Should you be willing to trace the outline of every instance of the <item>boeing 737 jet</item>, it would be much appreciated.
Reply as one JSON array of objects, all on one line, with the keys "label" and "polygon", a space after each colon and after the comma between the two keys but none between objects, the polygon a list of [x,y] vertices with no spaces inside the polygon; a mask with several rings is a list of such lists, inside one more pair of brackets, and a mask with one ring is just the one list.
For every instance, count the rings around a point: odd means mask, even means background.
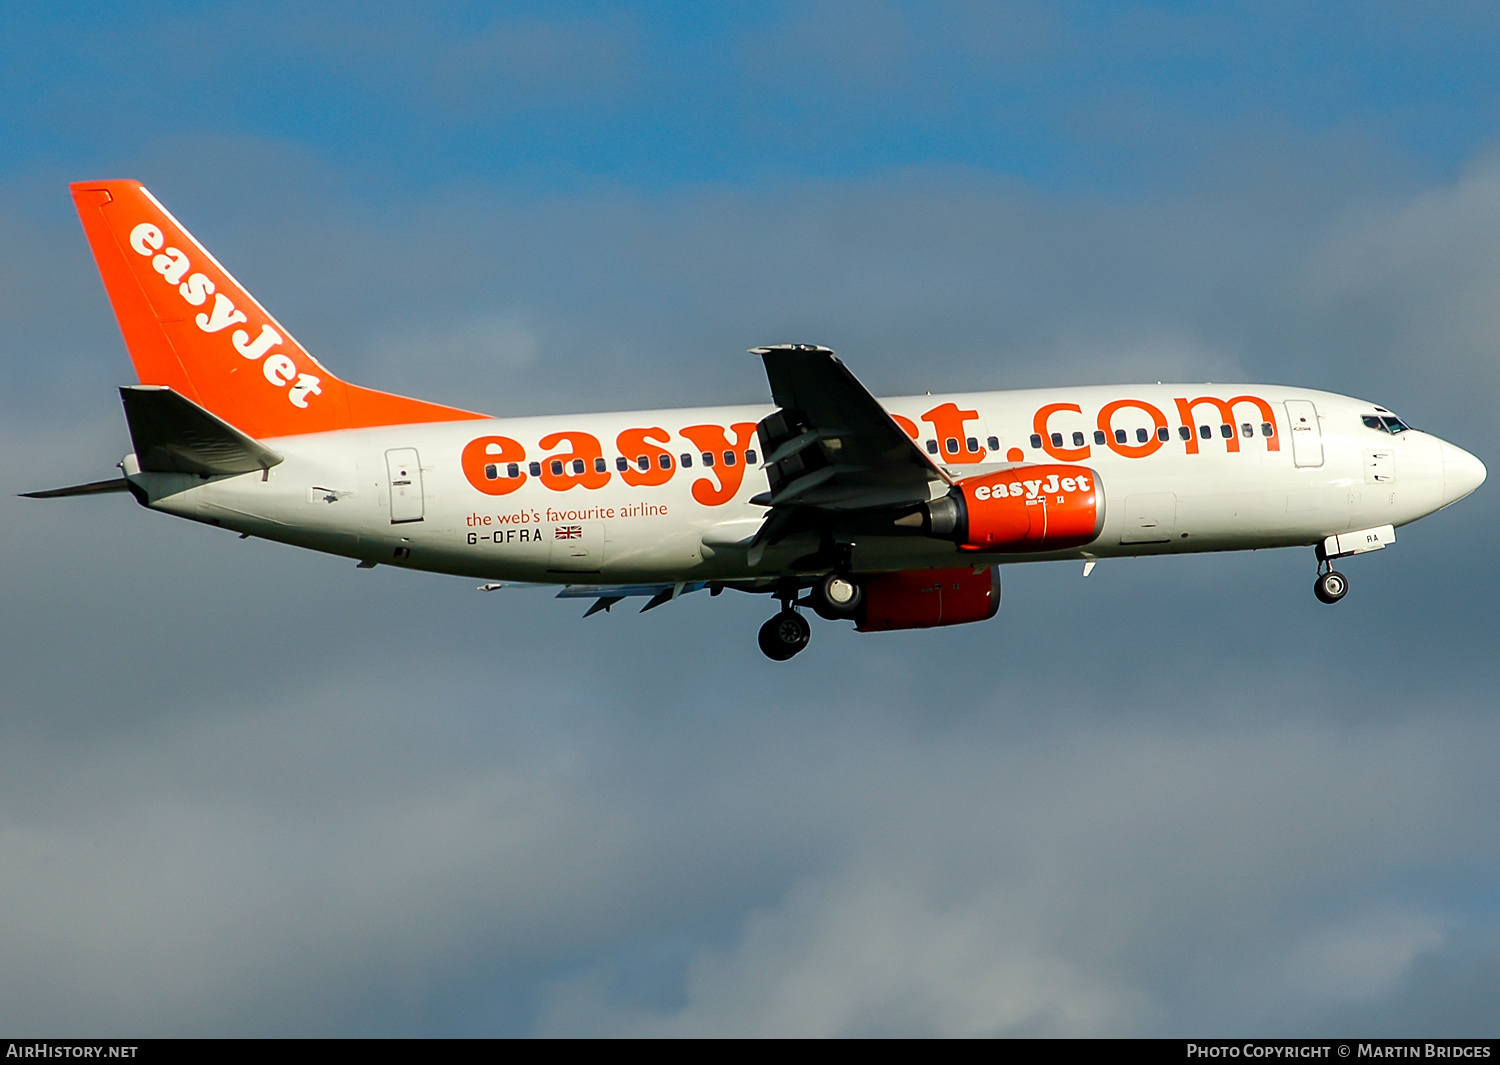
[{"label": "boeing 737 jet", "polygon": [[42,498],[127,490],[144,507],[242,533],[381,565],[469,576],[492,588],[512,583],[561,585],[560,596],[592,598],[586,617],[636,595],[651,609],[701,589],[768,594],[781,608],[759,631],[760,648],[772,659],[787,660],[807,646],[811,629],[801,607],[869,632],[951,625],[991,619],[1000,606],[999,566],[1029,561],[1076,560],[1088,571],[1101,558],[1301,546],[1315,549],[1317,598],[1335,604],[1349,588],[1334,560],[1391,546],[1396,529],[1471,494],[1487,476],[1476,456],[1409,425],[1388,409],[1342,395],[1273,385],[1146,385],[1077,387],[876,399],[827,348],[799,343],[756,348],[769,378],[771,404],[503,419],[347,384],[316,361],[137,181],[75,183],[72,195],[140,382],[120,389],[132,445],[116,479],[27,494]]}]

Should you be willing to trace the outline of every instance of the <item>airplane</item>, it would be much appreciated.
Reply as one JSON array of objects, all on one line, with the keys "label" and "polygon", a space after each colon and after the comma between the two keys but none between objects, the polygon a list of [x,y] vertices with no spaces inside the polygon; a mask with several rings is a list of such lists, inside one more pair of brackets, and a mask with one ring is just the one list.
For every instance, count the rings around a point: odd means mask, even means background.
[{"label": "airplane", "polygon": [[594,599],[584,618],[639,596],[649,611],[700,590],[767,594],[780,605],[757,639],[767,657],[784,662],[808,646],[811,628],[801,608],[869,633],[987,621],[1000,609],[1000,566],[1033,561],[1081,560],[1086,577],[1100,558],[1313,546],[1318,600],[1334,604],[1349,590],[1334,561],[1390,547],[1397,528],[1469,496],[1487,477],[1480,459],[1368,402],[1327,392],[1273,385],[1116,385],[875,398],[828,348],[803,343],[759,347],[773,403],[503,419],[346,383],[314,359],[138,181],[76,182],[71,193],[140,383],[119,389],[133,449],[112,479],[24,494],[37,499],[127,491],[146,508],[253,536],[380,565],[480,578],[486,591],[510,585],[560,585],[559,597]]}]

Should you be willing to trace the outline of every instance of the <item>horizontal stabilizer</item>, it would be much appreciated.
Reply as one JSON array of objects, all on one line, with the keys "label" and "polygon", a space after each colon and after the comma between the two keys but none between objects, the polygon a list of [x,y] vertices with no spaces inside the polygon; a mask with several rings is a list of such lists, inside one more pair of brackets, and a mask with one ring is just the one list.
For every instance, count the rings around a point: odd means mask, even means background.
[{"label": "horizontal stabilizer", "polygon": [[128,491],[129,486],[126,478],[120,477],[114,479],[40,491],[20,493],[23,498],[56,498]]},{"label": "horizontal stabilizer", "polygon": [[233,475],[269,469],[283,461],[283,457],[167,386],[140,385],[121,387],[121,395],[137,461],[142,472],[171,472],[207,475]]}]

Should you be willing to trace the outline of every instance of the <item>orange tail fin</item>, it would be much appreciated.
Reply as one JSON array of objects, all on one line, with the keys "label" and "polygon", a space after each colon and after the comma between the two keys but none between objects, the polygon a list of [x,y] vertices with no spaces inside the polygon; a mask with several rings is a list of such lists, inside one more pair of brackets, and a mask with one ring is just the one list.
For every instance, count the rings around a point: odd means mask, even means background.
[{"label": "orange tail fin", "polygon": [[479,414],[363,388],[339,380],[320,365],[137,181],[114,180],[71,184],[73,197],[141,384],[169,386],[256,439],[349,428],[483,418]]}]

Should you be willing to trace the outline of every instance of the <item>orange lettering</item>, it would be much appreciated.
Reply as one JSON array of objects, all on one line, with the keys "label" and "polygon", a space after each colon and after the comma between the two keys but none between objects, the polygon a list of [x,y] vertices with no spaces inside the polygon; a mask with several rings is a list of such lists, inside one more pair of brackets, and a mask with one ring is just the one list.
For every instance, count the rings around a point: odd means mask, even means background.
[{"label": "orange lettering", "polygon": [[[953,463],[977,463],[983,461],[987,451],[981,447],[971,451],[967,445],[965,423],[969,420],[976,420],[979,413],[975,410],[961,410],[955,403],[949,402],[927,412],[921,416],[922,420],[931,423],[937,436],[943,459]],[[949,445],[950,440],[956,445],[956,450],[950,450]]]},{"label": "orange lettering", "polygon": [[1056,403],[1043,406],[1034,414],[1033,431],[1041,437],[1043,449],[1051,456],[1061,461],[1068,462],[1078,461],[1089,457],[1092,449],[1086,445],[1076,448],[1054,446],[1051,440],[1048,425],[1049,419],[1054,413],[1062,411],[1081,413],[1081,409],[1077,404],[1063,403]]},{"label": "orange lettering", "polygon": [[910,419],[898,414],[892,414],[891,417],[906,434],[913,440],[919,439],[919,430],[916,424]]},{"label": "orange lettering", "polygon": [[[526,458],[525,448],[516,440],[499,436],[489,436],[475,439],[465,446],[461,455],[461,465],[466,478],[473,487],[486,494],[498,496],[508,494],[519,488],[527,478],[525,471],[518,471],[520,476],[513,478],[505,476],[504,465],[511,463],[521,464]],[[496,476],[489,476],[492,471]]]},{"label": "orange lettering", "polygon": [[[1163,443],[1157,431],[1167,428],[1166,416],[1152,404],[1134,399],[1122,399],[1106,404],[1100,411],[1097,421],[1099,430],[1104,433],[1107,445],[1119,455],[1130,458],[1143,458],[1157,451]],[[1126,408],[1134,408],[1148,413],[1153,420],[1153,431],[1146,441],[1134,445],[1119,442],[1114,435],[1112,419],[1116,411]]]},{"label": "orange lettering", "polygon": [[[696,425],[683,428],[680,432],[702,452],[712,453],[716,459],[711,471],[718,485],[706,478],[699,478],[692,486],[692,497],[703,506],[718,506],[729,502],[738,492],[743,482],[745,467],[745,451],[754,439],[756,423],[734,423],[731,429],[737,439],[731,445],[722,426],[714,425]],[[733,451],[737,458],[732,466],[723,461],[724,451]]]},{"label": "orange lettering", "polygon": [[[599,469],[596,460],[602,460],[602,449],[597,439],[588,433],[564,431],[547,435],[539,441],[539,446],[545,450],[567,441],[572,449],[568,452],[550,456],[542,461],[541,480],[546,487],[555,491],[566,491],[579,484],[590,490],[604,487],[609,482],[609,472]],[[582,463],[582,472],[575,468],[575,463]]]},{"label": "orange lettering", "polygon": [[[1211,397],[1199,397],[1189,401],[1184,398],[1177,398],[1175,402],[1182,421],[1192,431],[1185,442],[1187,454],[1199,454],[1199,437],[1193,411],[1199,404],[1212,404],[1221,415],[1221,424],[1234,425],[1234,407],[1243,402],[1253,403],[1257,408],[1263,423],[1272,425],[1272,435],[1265,438],[1268,451],[1279,451],[1279,432],[1274,411],[1268,402],[1258,397],[1241,395],[1226,401]],[[1238,427],[1225,440],[1227,452],[1239,452]]]},{"label": "orange lettering", "polygon": [[[630,486],[653,486],[663,484],[672,477],[676,467],[676,461],[670,452],[646,441],[655,440],[665,443],[670,443],[670,434],[662,427],[626,429],[617,439],[617,446],[621,455],[627,460],[629,466],[619,475]],[[638,459],[645,455],[648,464],[646,469],[640,469]],[[666,461],[663,467],[662,455]]]}]

